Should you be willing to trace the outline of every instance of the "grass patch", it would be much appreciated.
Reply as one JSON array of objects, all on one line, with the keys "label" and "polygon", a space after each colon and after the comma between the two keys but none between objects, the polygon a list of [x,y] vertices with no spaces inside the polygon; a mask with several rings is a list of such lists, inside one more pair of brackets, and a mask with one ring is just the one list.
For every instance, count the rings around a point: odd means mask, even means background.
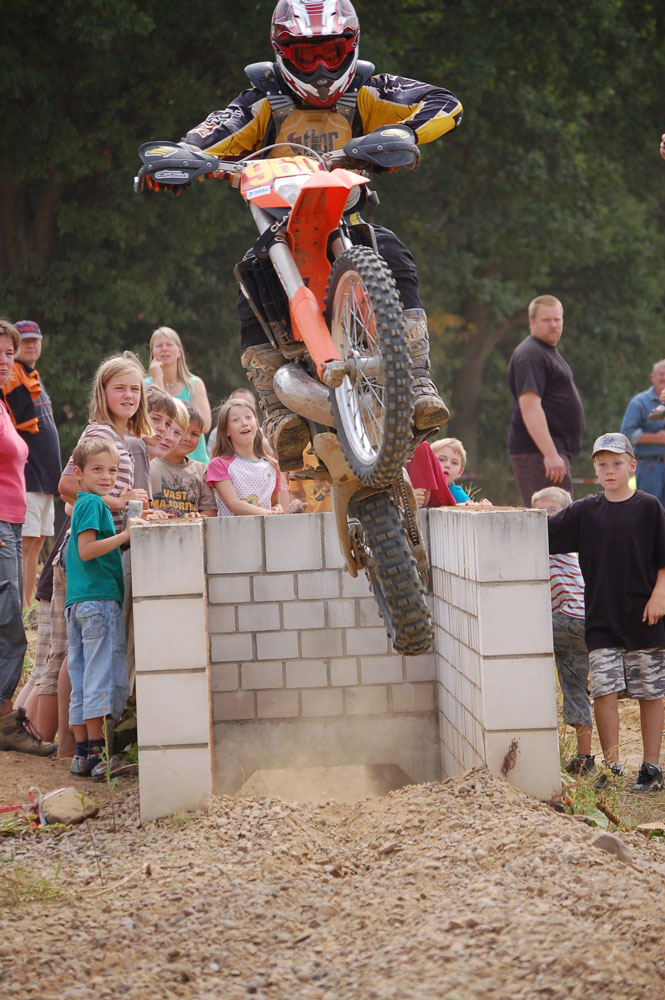
[{"label": "grass patch", "polygon": [[62,900],[68,897],[67,893],[55,884],[60,872],[60,865],[56,870],[54,877],[36,876],[28,872],[18,864],[12,864],[7,870],[0,868],[0,907],[15,908],[25,904],[38,903],[44,904],[56,900]]}]

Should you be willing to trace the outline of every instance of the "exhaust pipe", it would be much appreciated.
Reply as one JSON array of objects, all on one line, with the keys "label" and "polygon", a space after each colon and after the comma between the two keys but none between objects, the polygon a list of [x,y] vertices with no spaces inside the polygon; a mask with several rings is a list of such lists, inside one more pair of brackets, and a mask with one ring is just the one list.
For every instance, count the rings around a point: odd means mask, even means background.
[{"label": "exhaust pipe", "polygon": [[327,426],[333,426],[334,422],[329,389],[310,375],[302,366],[296,363],[288,363],[279,368],[273,378],[274,389],[279,400],[293,412],[313,422]]}]

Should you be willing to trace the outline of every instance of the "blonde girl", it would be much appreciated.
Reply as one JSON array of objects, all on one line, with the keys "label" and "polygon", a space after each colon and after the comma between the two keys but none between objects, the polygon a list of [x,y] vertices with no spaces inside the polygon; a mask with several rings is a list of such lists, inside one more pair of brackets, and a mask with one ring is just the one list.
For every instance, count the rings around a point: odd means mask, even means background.
[{"label": "blonde girl", "polygon": [[265,456],[263,449],[263,438],[255,410],[250,404],[236,398],[227,400],[220,409],[213,456],[207,471],[207,481],[215,490],[219,516],[269,514],[283,514],[283,508],[278,501],[279,483],[278,469],[274,460]]},{"label": "blonde girl", "polygon": [[[124,508],[129,499],[149,500],[146,490],[134,488],[134,465],[125,441],[125,435],[137,438],[151,435],[152,431],[147,412],[144,381],[144,371],[139,359],[129,351],[106,359],[99,367],[94,378],[89,401],[89,422],[79,440],[78,444],[91,437],[102,438],[114,445],[120,455],[116,484],[104,500],[112,514],[116,531],[120,530]],[[70,457],[59,484],[59,493],[66,502],[73,504],[78,490],[78,481],[73,474],[74,463]]]},{"label": "blonde girl", "polygon": [[[194,375],[187,366],[183,345],[180,337],[174,329],[161,325],[153,333],[150,340],[150,350],[149,375],[146,380],[147,385],[154,385],[166,391],[172,396],[185,402],[192,402],[202,414],[204,421],[203,429],[205,435],[210,431],[212,420],[211,410],[205,385],[202,379]],[[207,463],[208,457],[203,434],[196,450],[188,457]]]}]

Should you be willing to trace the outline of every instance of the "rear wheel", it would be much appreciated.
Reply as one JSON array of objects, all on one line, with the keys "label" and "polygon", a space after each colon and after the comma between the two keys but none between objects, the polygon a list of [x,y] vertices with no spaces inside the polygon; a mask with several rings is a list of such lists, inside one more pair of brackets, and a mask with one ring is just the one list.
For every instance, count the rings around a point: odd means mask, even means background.
[{"label": "rear wheel", "polygon": [[406,328],[400,298],[393,278],[385,262],[370,248],[354,247],[343,252],[336,260],[332,268],[327,292],[326,318],[341,359],[350,363],[352,371],[333,392],[333,410],[335,425],[346,459],[354,473],[364,483],[378,487],[386,486],[395,479],[410,456],[412,445],[411,425],[413,408],[410,359],[408,354]]},{"label": "rear wheel", "polygon": [[356,503],[355,511],[360,527],[354,540],[355,546],[370,577],[378,607],[395,650],[406,655],[417,655],[430,649],[434,640],[434,630],[423,583],[410,547],[401,515],[388,492],[379,492]]}]

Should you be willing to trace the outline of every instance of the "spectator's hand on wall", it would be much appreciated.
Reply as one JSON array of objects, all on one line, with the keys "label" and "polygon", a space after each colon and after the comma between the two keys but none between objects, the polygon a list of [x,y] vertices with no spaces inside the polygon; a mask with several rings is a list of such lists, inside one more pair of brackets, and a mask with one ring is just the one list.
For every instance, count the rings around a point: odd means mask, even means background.
[{"label": "spectator's hand on wall", "polygon": [[288,513],[303,513],[307,511],[307,505],[301,500],[297,498],[294,498],[290,500],[288,507]]}]

